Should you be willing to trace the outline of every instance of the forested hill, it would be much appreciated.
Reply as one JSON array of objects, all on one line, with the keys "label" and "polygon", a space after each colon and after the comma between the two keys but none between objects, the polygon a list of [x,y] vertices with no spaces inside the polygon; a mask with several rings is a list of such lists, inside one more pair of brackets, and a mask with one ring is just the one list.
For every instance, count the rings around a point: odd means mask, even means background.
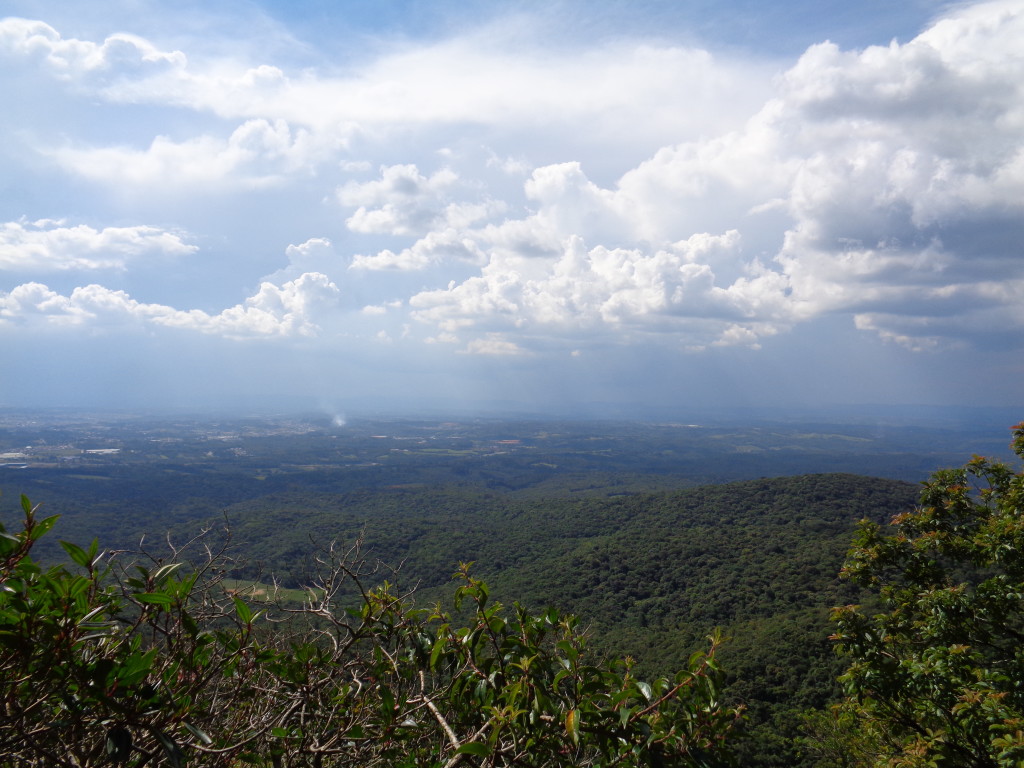
[{"label": "forested hill", "polygon": [[[577,614],[589,632],[594,654],[634,657],[641,679],[673,674],[719,627],[729,640],[716,656],[728,675],[727,702],[745,706],[747,739],[739,746],[743,766],[818,766],[800,751],[801,713],[824,708],[838,697],[836,678],[844,666],[830,643],[829,608],[870,601],[837,576],[860,519],[885,522],[917,506],[921,486],[900,479],[923,480],[937,467],[959,463],[959,456],[985,452],[989,444],[970,433],[904,430],[880,438],[855,428],[833,433],[810,427],[717,428],[688,425],[555,425],[492,423],[367,422],[336,429],[298,421],[255,424],[125,425],[108,429],[104,423],[34,427],[7,435],[7,463],[0,468],[0,517],[5,525],[17,521],[19,493],[61,519],[32,552],[42,565],[67,561],[58,539],[125,552],[124,557],[168,563],[167,543],[181,544],[205,529],[215,552],[222,533],[228,532],[230,567],[220,571],[231,594],[268,595],[271,583],[294,588],[310,584],[318,554],[335,541],[346,551],[358,540],[368,563],[386,564],[368,582],[386,579],[425,607],[453,592],[451,577],[462,562],[473,562],[471,574],[487,581],[493,599],[538,610],[550,606]],[[867,474],[884,467],[891,479],[829,472],[834,466]],[[308,593],[285,593],[286,601]]]},{"label": "forested hill", "polygon": [[250,561],[248,575],[273,571],[286,585],[304,582],[312,544],[363,537],[368,555],[390,564],[402,563],[398,582],[418,585],[424,603],[436,596],[460,561],[475,561],[475,573],[488,580],[497,599],[540,607],[550,604],[573,611],[589,622],[595,645],[606,652],[636,656],[644,671],[665,672],[679,666],[716,626],[732,638],[721,657],[731,676],[730,696],[748,706],[750,728],[759,743],[749,765],[799,765],[791,740],[798,731],[798,710],[825,705],[837,692],[834,680],[841,669],[827,641],[829,607],[856,601],[856,592],[836,577],[859,519],[885,521],[913,507],[919,488],[908,483],[843,474],[823,474],[749,481],[613,499],[523,499],[471,489],[387,489],[346,494],[282,494],[236,504],[226,509],[236,543]]}]

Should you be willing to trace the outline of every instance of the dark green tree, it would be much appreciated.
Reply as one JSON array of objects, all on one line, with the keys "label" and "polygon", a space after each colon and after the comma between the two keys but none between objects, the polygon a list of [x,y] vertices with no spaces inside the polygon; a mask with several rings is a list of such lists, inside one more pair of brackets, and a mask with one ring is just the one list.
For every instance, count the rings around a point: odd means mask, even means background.
[{"label": "dark green tree", "polygon": [[[1024,474],[1001,462],[976,457],[962,468],[937,471],[925,485],[918,508],[895,518],[889,528],[864,522],[841,574],[878,596],[871,611],[852,605],[834,609],[835,641],[851,663],[842,679],[848,695],[835,716],[860,732],[850,743],[865,747],[861,764],[895,766],[1024,766]],[[1013,451],[1024,459],[1024,424],[1014,427]]]}]

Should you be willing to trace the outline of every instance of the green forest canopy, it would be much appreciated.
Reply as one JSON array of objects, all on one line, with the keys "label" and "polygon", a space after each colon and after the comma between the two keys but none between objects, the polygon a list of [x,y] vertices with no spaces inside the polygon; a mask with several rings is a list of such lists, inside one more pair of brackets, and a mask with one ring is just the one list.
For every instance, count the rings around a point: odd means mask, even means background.
[{"label": "green forest canopy", "polygon": [[[334,594],[348,607],[378,604],[387,627],[418,627],[410,634],[389,635],[378,661],[393,658],[400,644],[422,668],[426,636],[437,647],[439,627],[488,625],[489,587],[526,605],[512,616],[496,609],[494,626],[521,636],[535,626],[539,650],[557,625],[570,645],[545,649],[549,663],[563,665],[573,643],[586,644],[589,658],[633,656],[635,664],[603,669],[593,685],[627,688],[647,718],[646,677],[671,690],[690,674],[689,688],[716,702],[704,747],[674,742],[678,760],[720,760],[728,751],[747,765],[872,765],[891,758],[911,766],[928,754],[952,764],[1008,765],[1018,758],[1020,706],[1005,687],[1020,680],[1019,603],[1021,597],[1020,474],[997,462],[973,461],[963,469],[936,473],[914,512],[915,489],[907,484],[848,475],[819,475],[754,481],[611,499],[517,499],[471,487],[403,488],[340,494],[299,489],[225,506],[232,530],[219,568],[173,567],[182,552],[150,551],[159,564],[129,576],[131,556],[105,560],[98,550],[65,545],[64,552],[77,566],[51,572],[35,565],[24,546],[38,535],[6,533],[5,576],[3,641],[4,653],[23,650],[10,596],[26,589],[57,590],[39,605],[62,606],[66,615],[49,640],[29,647],[52,658],[47,642],[63,641],[71,654],[110,642],[112,627],[149,627],[149,640],[118,636],[116,647],[127,649],[128,678],[147,696],[154,669],[147,644],[174,625],[191,637],[188,589],[211,598],[210,622],[226,622],[225,649],[254,641],[270,660],[284,635],[263,632],[272,610],[295,611],[295,592],[280,592],[277,604],[245,585],[305,586],[317,578],[312,541],[364,541],[359,563],[405,563],[382,594],[353,586],[371,575],[361,570]],[[946,616],[924,640],[940,642],[930,654],[909,656],[899,669],[920,678],[891,678],[889,691],[908,693],[906,700],[887,699],[877,685],[892,648],[879,642],[920,650],[923,609]],[[170,730],[153,726],[136,743],[173,761],[177,750],[215,738],[198,724],[179,716]],[[462,597],[476,612],[448,613],[431,608],[434,599],[450,600],[453,562],[477,560],[472,573],[461,571]],[[878,593],[879,608],[840,610],[836,638],[848,655],[837,661],[828,640],[827,608],[872,600],[858,588]],[[561,725],[552,732],[573,741],[574,709],[563,702],[536,722]],[[96,721],[109,755],[132,729],[108,717]],[[423,747],[440,760],[447,750],[480,759],[483,748],[444,733],[448,746]],[[626,738],[632,759],[666,759],[657,740]],[[933,690],[936,674],[951,686],[919,713],[915,679]],[[848,582],[836,579],[856,519],[867,518],[847,565]],[[89,642],[68,640],[68,611],[76,611]],[[103,663],[85,683],[90,696],[110,678]],[[585,617],[588,642],[566,621],[566,610]],[[114,564],[120,571],[120,592],[97,575]],[[705,639],[718,626],[731,639],[722,647]],[[128,601],[90,616],[97,600]],[[586,743],[587,760],[613,743]],[[661,703],[685,709],[689,702],[674,695]],[[846,699],[834,682],[845,665]],[[188,582],[196,571],[215,578],[211,583]],[[735,728],[735,707],[744,710],[743,727]],[[29,522],[38,534],[54,522]],[[145,622],[170,621],[162,631]],[[18,567],[32,577],[19,583]],[[1019,428],[1014,449],[1023,450]]]}]

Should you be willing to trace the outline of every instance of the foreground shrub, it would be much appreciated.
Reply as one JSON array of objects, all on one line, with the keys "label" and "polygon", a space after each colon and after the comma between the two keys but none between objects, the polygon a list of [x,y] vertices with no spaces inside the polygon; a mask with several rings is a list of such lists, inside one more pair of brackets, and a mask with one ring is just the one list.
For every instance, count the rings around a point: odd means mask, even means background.
[{"label": "foreground shrub", "polygon": [[[842,573],[877,595],[879,608],[873,614],[853,605],[834,609],[835,641],[851,662],[843,679],[848,696],[834,714],[835,722],[848,725],[847,756],[857,751],[857,761],[837,760],[829,764],[904,766],[971,766],[975,768],[1024,765],[1024,474],[1003,463],[976,457],[962,468],[938,471],[924,487],[919,508],[895,518],[890,529],[864,522]],[[1013,449],[1024,460],[1024,424],[1014,429]]]},{"label": "foreground shrub", "polygon": [[516,604],[510,612],[490,600],[487,586],[461,566],[452,609],[422,609],[387,582],[369,588],[379,571],[362,558],[358,544],[345,551],[333,547],[317,555],[317,574],[301,598],[268,585],[246,588],[224,579],[232,564],[224,544],[214,549],[203,536],[158,558],[144,551],[108,553],[61,542],[70,563],[44,569],[31,556],[32,545],[55,525],[24,498],[22,530],[0,532],[0,765],[9,766],[363,766],[708,766],[728,763],[727,737],[739,713],[719,704],[720,673],[715,661],[718,638],[673,678],[645,682],[634,678],[628,660],[604,665],[592,659],[575,619],[550,610],[536,615]]}]

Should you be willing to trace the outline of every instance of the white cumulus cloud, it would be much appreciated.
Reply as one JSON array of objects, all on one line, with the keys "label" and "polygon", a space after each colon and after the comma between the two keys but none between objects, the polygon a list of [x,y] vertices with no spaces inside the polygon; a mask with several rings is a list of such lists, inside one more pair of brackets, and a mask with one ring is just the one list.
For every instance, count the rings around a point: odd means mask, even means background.
[{"label": "white cumulus cloud", "polygon": [[785,296],[785,278],[752,263],[749,275],[723,287],[716,284],[715,274],[705,261],[713,253],[736,252],[740,244],[736,231],[717,236],[701,234],[653,252],[634,249],[587,248],[580,237],[571,238],[558,259],[492,257],[480,275],[444,289],[419,293],[409,301],[417,318],[451,332],[470,329],[501,329],[504,333],[584,335],[615,335],[626,341],[636,332],[661,332],[674,334],[691,345],[704,345],[740,337],[730,328],[741,326],[750,330],[752,336],[775,332],[777,324],[790,322]]},{"label": "white cumulus cloud", "polygon": [[264,187],[281,182],[296,173],[310,171],[326,152],[338,146],[326,147],[304,129],[293,130],[283,119],[271,121],[260,118],[246,121],[226,137],[203,135],[181,141],[175,141],[166,136],[156,136],[144,150],[126,146],[94,147],[65,146],[47,150],[47,154],[66,169],[87,178],[119,186],[140,187],[203,189],[235,185],[250,188]]},{"label": "white cumulus cloud", "polygon": [[[649,360],[678,351],[707,351],[712,358],[751,359],[716,347],[780,349],[806,340],[826,360],[837,331],[878,356],[899,356],[879,339],[939,361],[948,350],[1019,349],[1024,311],[1024,3],[1020,0],[951,4],[918,35],[859,49],[823,41],[786,60],[762,52],[710,51],[656,37],[574,34],[556,47],[528,11],[494,14],[500,23],[454,26],[421,38],[383,35],[341,54],[308,39],[289,49],[194,38],[173,31],[151,39],[71,22],[0,19],[0,84],[11,117],[0,128],[7,225],[0,225],[0,324],[8,330],[122,328],[237,338],[331,339],[294,346],[307,351],[387,343],[388,365],[536,366],[578,356],[581,369],[605,355]],[[117,270],[107,287],[76,280],[75,271]],[[163,273],[168,257],[196,254],[192,241],[203,243],[203,258],[181,258],[182,272]]]},{"label": "white cumulus cloud", "polygon": [[279,286],[264,281],[256,294],[240,304],[213,315],[200,310],[179,310],[165,305],[139,302],[123,291],[110,289],[94,284],[76,288],[68,295],[62,295],[39,283],[29,283],[18,286],[8,292],[0,292],[0,322],[7,326],[60,328],[83,327],[90,329],[139,327],[150,325],[171,327],[231,338],[267,338],[316,335],[320,329],[316,322],[317,315],[334,307],[339,291],[323,274],[308,273]]},{"label": "white cumulus cloud", "polygon": [[46,272],[73,270],[122,269],[132,259],[148,253],[161,253],[169,255],[183,255],[195,252],[197,247],[184,242],[180,234],[145,225],[130,227],[108,227],[98,230],[86,225],[66,226],[64,222],[52,220],[38,220],[33,222],[21,221],[3,223],[0,227],[0,270]]},{"label": "white cumulus cloud", "polygon": [[429,177],[422,176],[415,165],[398,165],[381,168],[381,179],[362,183],[351,181],[338,189],[337,196],[341,205],[357,208],[345,222],[352,231],[363,233],[380,233],[396,235],[424,234],[440,224],[448,223],[446,193],[457,181],[457,175],[448,169],[441,169]]},{"label": "white cumulus cloud", "polygon": [[[606,189],[589,180],[578,162],[536,168],[523,189],[535,208],[529,216],[488,225],[470,234],[490,257],[479,275],[442,290],[425,291],[411,300],[418,318],[448,330],[506,324],[509,328],[643,326],[689,344],[741,343],[826,314],[847,313],[857,326],[914,349],[933,349],[939,339],[963,336],[956,328],[975,328],[1001,306],[1000,320],[1019,328],[1024,271],[1024,55],[1024,4],[1000,1],[956,9],[911,41],[846,52],[830,42],[814,46],[778,78],[773,94],[742,128],[718,136],[666,146]],[[678,251],[672,243],[698,243],[702,232],[740,234],[745,254],[736,247]]]},{"label": "white cumulus cloud", "polygon": [[[779,120],[798,136],[805,152],[789,189],[788,206],[793,219],[777,261],[792,281],[794,296],[821,311],[865,312],[857,324],[911,347],[930,348],[949,325],[939,319],[952,315],[965,320],[996,305],[1019,306],[1024,296],[1016,290],[993,293],[987,285],[1020,286],[1024,273],[1019,243],[1024,231],[1024,67],[1024,5],[996,1],[956,12],[908,43],[847,53],[828,43],[812,48],[782,79],[784,110]],[[889,325],[893,318],[909,316],[921,321]]]},{"label": "white cumulus cloud", "polygon": [[50,25],[40,21],[12,17],[0,20],[0,55],[15,56],[39,61],[56,77],[69,80],[112,72],[142,74],[183,69],[188,62],[181,51],[161,51],[147,40],[134,35],[119,33],[109,36],[101,43],[71,38],[65,39]]},{"label": "white cumulus cloud", "polygon": [[350,268],[366,270],[418,270],[450,260],[459,260],[471,263],[481,263],[485,258],[484,253],[472,237],[453,228],[449,228],[442,231],[432,231],[408,248],[396,253],[387,249],[381,251],[373,255],[355,255]]}]

